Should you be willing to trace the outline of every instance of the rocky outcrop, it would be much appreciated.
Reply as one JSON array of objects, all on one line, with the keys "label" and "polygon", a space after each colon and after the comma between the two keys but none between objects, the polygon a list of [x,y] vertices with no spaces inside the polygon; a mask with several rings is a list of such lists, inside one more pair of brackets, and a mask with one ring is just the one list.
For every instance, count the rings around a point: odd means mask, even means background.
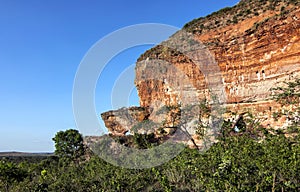
[{"label": "rocky outcrop", "polygon": [[114,135],[125,135],[132,127],[134,125],[138,123],[148,119],[150,112],[148,108],[140,107],[132,107],[128,108],[122,108],[118,110],[113,111],[109,111],[101,114],[101,116],[104,122],[106,127],[109,128],[110,133]]},{"label": "rocky outcrop", "polygon": [[[239,113],[250,111],[264,119],[262,124],[266,126],[282,126],[285,122],[272,121],[272,113],[280,110],[281,106],[273,101],[269,100],[272,93],[271,88],[280,85],[284,82],[300,76],[300,10],[298,2],[281,0],[269,1],[250,0],[241,2],[232,8],[226,8],[205,18],[199,18],[185,25],[182,30],[193,34],[194,40],[204,45],[214,58],[220,70],[217,75],[221,76],[221,83],[224,89],[226,97],[226,106],[228,111]],[[167,47],[162,44],[147,51],[138,58],[136,68],[136,85],[140,101],[141,108],[129,108],[129,113],[124,109],[103,113],[101,116],[110,132],[116,134],[124,134],[131,129],[132,125],[147,119],[155,122],[153,111],[157,101],[168,106],[179,105],[183,95],[174,89],[174,82],[170,83],[170,77],[153,79],[140,78],[157,72],[157,68],[151,66],[145,70],[146,63],[156,60],[163,60],[187,76],[190,84],[181,88],[185,96],[191,92],[196,94],[189,97],[199,96],[199,100],[210,97],[210,91],[203,71],[199,70],[192,59],[181,51]],[[171,74],[176,78],[177,74],[157,65],[160,69],[161,74]],[[228,114],[224,113],[224,118],[230,118]]]}]

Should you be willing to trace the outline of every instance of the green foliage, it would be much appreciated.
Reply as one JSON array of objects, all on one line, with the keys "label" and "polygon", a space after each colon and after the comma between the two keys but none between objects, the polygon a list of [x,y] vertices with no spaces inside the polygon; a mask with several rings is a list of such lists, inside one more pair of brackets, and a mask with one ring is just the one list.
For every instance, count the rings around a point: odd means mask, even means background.
[{"label": "green foliage", "polygon": [[251,18],[269,10],[274,11],[280,11],[282,16],[287,15],[290,11],[290,5],[297,6],[300,4],[300,0],[241,0],[238,4],[232,7],[227,7],[219,10],[208,15],[207,16],[192,20],[192,21],[185,24],[183,28],[185,30],[192,33],[201,33],[206,30],[212,30],[210,29],[216,30],[216,28],[225,26],[233,23],[235,24],[248,18]]},{"label": "green foliage", "polygon": [[27,172],[14,163],[10,162],[7,162],[3,160],[1,161],[0,162],[0,186],[3,185],[6,191],[9,191],[9,187],[15,183],[16,182],[20,182],[27,176]]},{"label": "green foliage", "polygon": [[280,103],[285,105],[288,104],[295,104],[299,103],[300,89],[300,79],[295,79],[295,81],[285,82],[285,86],[281,87],[277,87],[272,89],[274,91],[273,98],[274,99]]},{"label": "green foliage", "polygon": [[288,134],[296,135],[296,138],[299,138],[299,134],[298,136],[297,133],[299,133],[300,129],[300,120],[299,116],[300,112],[299,102],[300,90],[300,78],[299,80],[298,78],[293,81],[287,82],[285,82],[285,86],[281,87],[277,87],[272,89],[274,93],[273,94],[273,99],[284,106],[288,106],[292,109],[288,110],[283,110],[279,112],[274,112],[273,114],[273,118],[277,119],[283,116],[285,116],[289,121],[290,122],[288,126],[284,132]]},{"label": "green foliage", "polygon": [[[207,100],[202,100],[197,107],[198,109],[198,120],[196,128],[196,134],[200,136],[200,138],[204,138],[207,132],[208,126],[208,124],[204,122],[203,123],[203,118],[204,118],[208,119],[211,113],[211,106],[209,106]],[[189,109],[188,111],[190,111]]]},{"label": "green foliage", "polygon": [[66,160],[73,160],[71,161],[77,160],[84,155],[85,149],[85,147],[83,143],[83,139],[81,135],[78,131],[79,130],[70,129],[69,130],[57,132],[54,138],[52,139],[55,143],[55,154],[60,158]]},{"label": "green foliage", "polygon": [[[12,164],[8,162],[1,162],[0,167],[1,173],[0,191],[5,191],[5,185],[9,186],[9,191],[96,191],[211,191],[299,191],[300,187],[300,150],[299,139],[284,136],[283,134],[266,134],[264,140],[259,142],[249,134],[236,135],[229,134],[225,134],[221,142],[215,143],[206,153],[201,153],[194,149],[187,148],[172,160],[160,166],[154,168],[141,170],[129,169],[114,166],[106,162],[97,156],[92,156],[90,160],[77,165],[71,164],[61,166],[57,160],[50,158],[39,163]],[[222,127],[230,128],[231,122]],[[245,121],[248,123],[246,116]]]}]

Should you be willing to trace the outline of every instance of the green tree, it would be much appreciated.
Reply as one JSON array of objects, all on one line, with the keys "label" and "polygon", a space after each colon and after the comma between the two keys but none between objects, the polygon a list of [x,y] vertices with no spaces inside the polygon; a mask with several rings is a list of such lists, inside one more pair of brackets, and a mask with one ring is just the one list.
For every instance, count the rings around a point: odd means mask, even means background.
[{"label": "green tree", "polygon": [[55,153],[59,158],[76,161],[77,160],[84,155],[85,152],[85,148],[82,135],[77,131],[79,130],[70,129],[69,130],[57,132],[54,138],[51,139],[55,142]]}]

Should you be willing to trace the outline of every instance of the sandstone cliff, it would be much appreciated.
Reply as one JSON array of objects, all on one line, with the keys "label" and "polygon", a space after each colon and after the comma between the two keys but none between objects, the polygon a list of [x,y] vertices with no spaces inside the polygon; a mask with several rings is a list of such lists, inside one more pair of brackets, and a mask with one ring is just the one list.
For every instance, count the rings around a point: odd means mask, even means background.
[{"label": "sandstone cliff", "polygon": [[[270,116],[281,108],[279,104],[269,99],[272,93],[270,89],[279,85],[283,82],[300,76],[300,14],[299,1],[287,0],[243,0],[233,8],[225,8],[204,18],[196,19],[185,25],[182,30],[191,33],[196,41],[201,42],[209,51],[218,65],[222,85],[225,90],[227,111],[233,112],[238,114],[249,110],[263,119],[262,125],[280,127],[285,123],[285,119],[276,121]],[[196,97],[203,99],[210,96],[210,91],[202,71],[198,69],[190,58],[182,52],[166,47],[162,44],[154,47],[143,54],[138,58],[136,68],[136,85],[142,108],[130,108],[130,113],[134,115],[130,119],[127,115],[116,118],[116,114],[123,113],[124,109],[103,113],[101,116],[110,132],[116,134],[122,134],[131,129],[132,122],[140,122],[148,119],[155,121],[153,113],[153,103],[159,101],[165,105],[170,106],[177,105],[183,97],[177,92],[172,90],[172,86],[163,79],[159,80],[143,79],[138,77],[156,72],[150,68],[145,71],[143,63],[157,59],[166,61],[184,73],[189,78],[191,85],[184,88],[185,93],[196,92]],[[156,128],[170,127],[171,120],[169,119]],[[223,113],[224,118],[231,118],[229,113]],[[168,112],[167,117],[174,113]],[[171,71],[161,71],[166,74]]]}]

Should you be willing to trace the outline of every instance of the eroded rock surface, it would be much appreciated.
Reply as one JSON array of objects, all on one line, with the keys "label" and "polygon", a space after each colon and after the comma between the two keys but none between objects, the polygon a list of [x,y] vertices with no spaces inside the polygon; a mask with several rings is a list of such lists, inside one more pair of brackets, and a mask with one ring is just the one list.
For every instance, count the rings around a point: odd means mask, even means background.
[{"label": "eroded rock surface", "polygon": [[[221,77],[221,83],[225,91],[227,111],[238,113],[249,111],[263,119],[262,124],[266,126],[275,126],[279,127],[286,123],[284,119],[277,121],[272,118],[272,113],[281,110],[281,105],[273,101],[269,100],[272,93],[271,88],[279,86],[286,82],[300,76],[300,9],[298,3],[289,3],[289,1],[267,1],[263,3],[257,0],[247,1],[242,1],[231,9],[224,9],[205,18],[197,19],[185,25],[182,31],[191,33],[196,41],[206,46],[206,48],[214,58],[219,68],[217,75]],[[182,97],[190,94],[190,99],[199,100],[211,97],[207,79],[204,74],[190,57],[178,50],[166,47],[161,44],[147,51],[138,58],[136,68],[136,78],[135,82],[140,100],[141,108],[137,107],[112,111],[100,114],[110,132],[114,134],[124,134],[131,129],[133,124],[149,119],[155,121],[155,115],[152,111],[158,101],[164,105],[171,106],[180,104]],[[187,76],[190,84],[181,88],[181,94],[176,88],[176,79],[179,75],[157,64],[160,73],[167,75],[163,78],[152,79],[143,77],[159,73],[157,69],[152,66],[146,69],[147,62],[161,60],[165,61],[171,66]],[[230,118],[230,113],[224,113],[224,118]]]},{"label": "eroded rock surface", "polygon": [[105,126],[108,128],[110,133],[116,135],[125,135],[132,127],[134,125],[138,123],[148,119],[150,112],[148,108],[142,107],[132,107],[128,108],[122,108],[118,110],[114,110],[103,113],[101,115],[102,118],[105,123]]}]

